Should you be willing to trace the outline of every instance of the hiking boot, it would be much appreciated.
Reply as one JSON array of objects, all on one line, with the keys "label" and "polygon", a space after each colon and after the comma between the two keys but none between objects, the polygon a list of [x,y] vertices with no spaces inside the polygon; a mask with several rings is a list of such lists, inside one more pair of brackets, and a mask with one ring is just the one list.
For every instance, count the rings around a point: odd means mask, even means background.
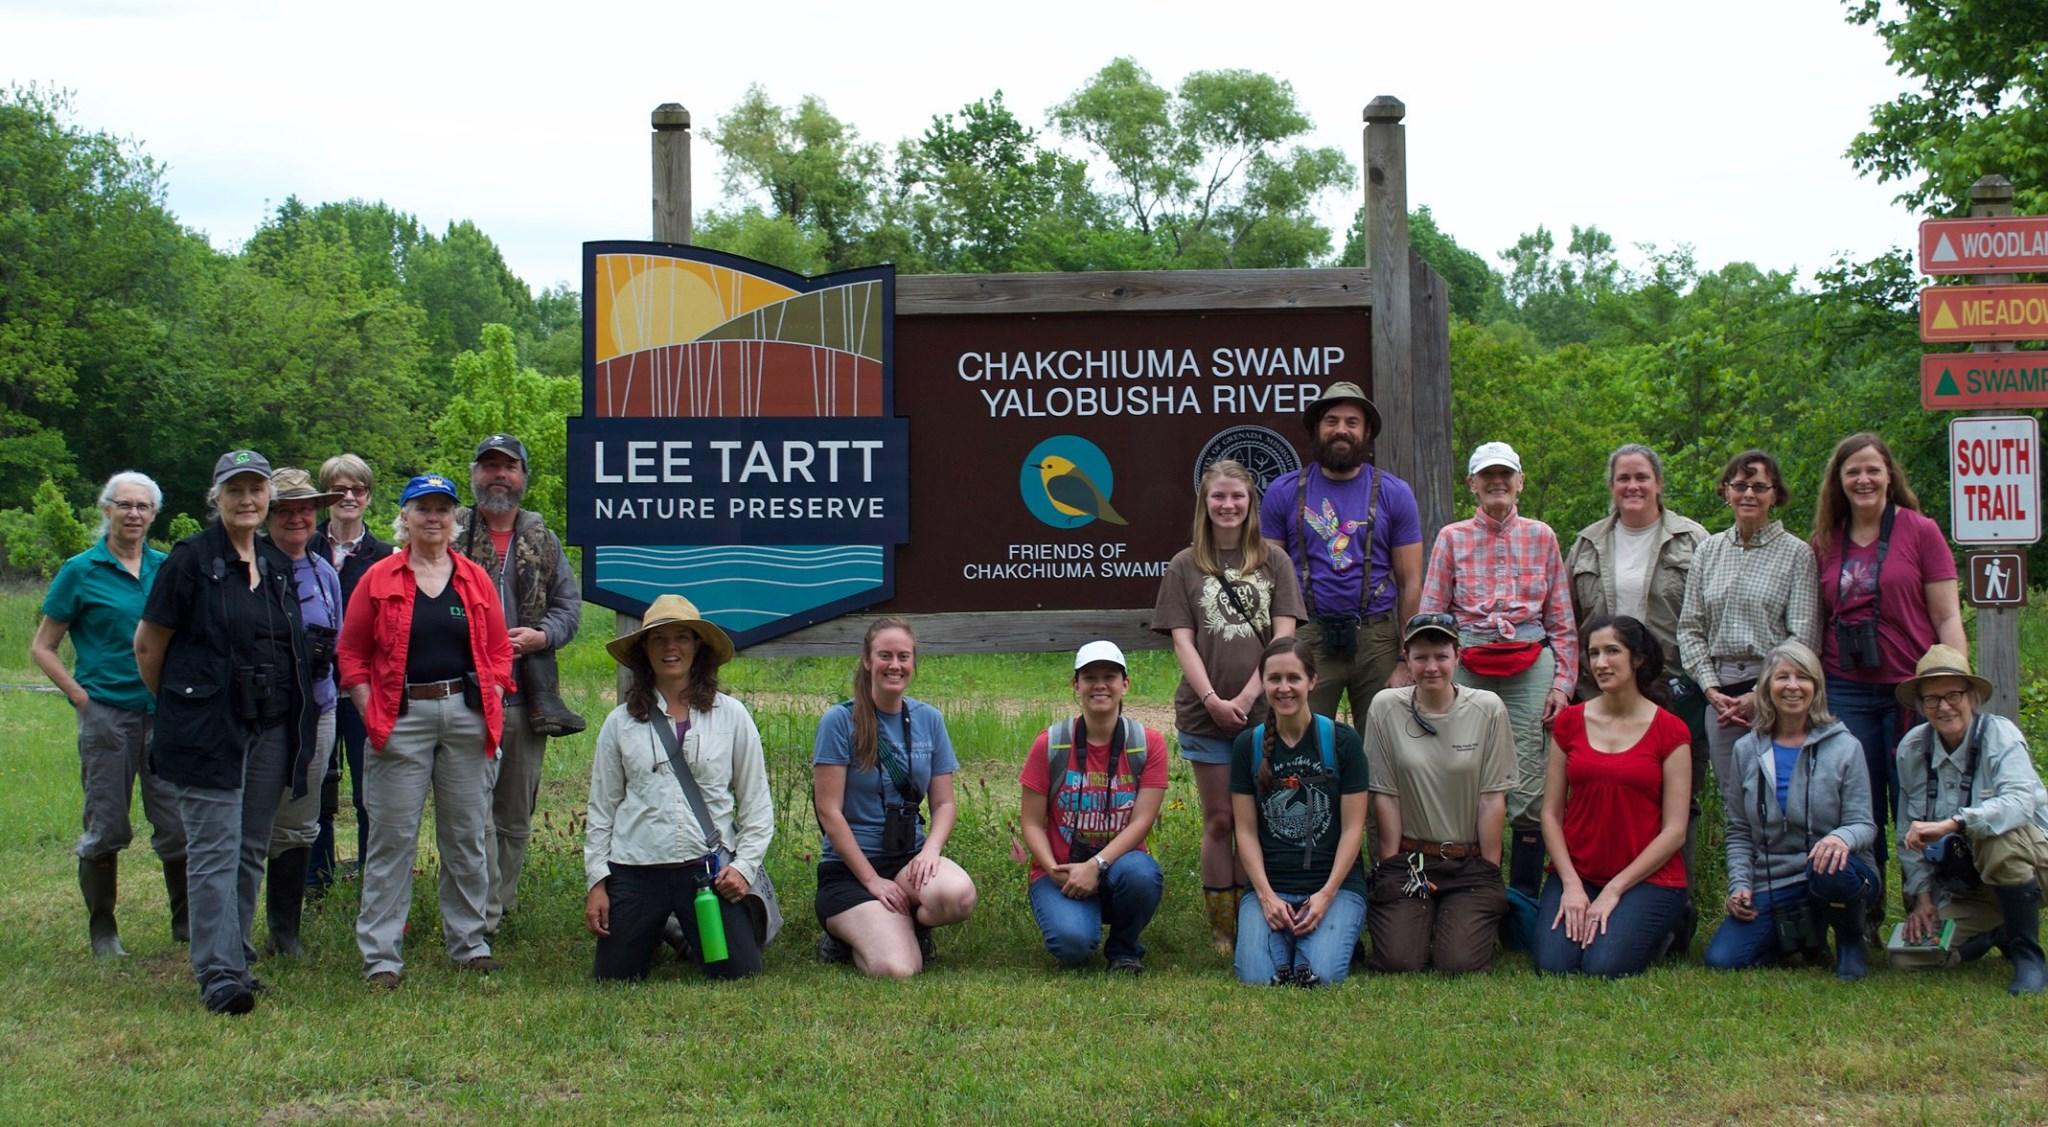
[{"label": "hiking boot", "polygon": [[246,1015],[252,1011],[255,1005],[255,995],[247,988],[236,986],[217,991],[205,1000],[206,1008],[212,1013],[230,1016]]},{"label": "hiking boot", "polygon": [[922,925],[914,925],[917,944],[922,962],[928,966],[936,960],[936,950],[933,934],[933,929]]},{"label": "hiking boot", "polygon": [[520,661],[520,685],[527,727],[536,734],[548,737],[560,737],[582,732],[586,727],[585,719],[567,707],[559,695],[559,677],[556,653],[552,648],[526,655]]},{"label": "hiking boot", "polygon": [[98,858],[79,858],[79,883],[88,914],[89,935],[92,952],[98,958],[123,958],[128,954],[120,943],[115,917],[118,854]]},{"label": "hiking boot", "polygon": [[1218,954],[1227,958],[1233,955],[1238,909],[1238,891],[1234,888],[1203,888],[1205,908],[1211,932],[1212,946]]},{"label": "hiking boot", "polygon": [[310,847],[300,847],[283,852],[271,860],[265,884],[266,907],[269,936],[267,947],[269,953],[294,958],[305,955],[300,933],[306,890],[306,874],[310,858]]},{"label": "hiking boot", "polygon": [[815,956],[818,962],[825,964],[850,963],[852,956],[851,947],[827,931],[821,931],[815,949]]},{"label": "hiking boot", "polygon": [[187,886],[187,862],[183,857],[173,860],[167,859],[162,862],[163,873],[170,913],[170,928],[173,939],[179,943],[189,943],[190,934],[189,921],[189,904]]},{"label": "hiking boot", "polygon": [[493,956],[486,954],[458,961],[457,966],[462,969],[483,975],[488,975],[503,969],[504,964]]},{"label": "hiking boot", "polygon": [[2038,938],[2042,890],[2037,880],[2019,887],[1991,886],[2004,919],[2002,947],[2015,968],[2008,993],[2015,996],[2040,994],[2044,987],[2044,954]]},{"label": "hiking boot", "polygon": [[380,991],[391,992],[398,990],[402,983],[402,976],[396,972],[386,971],[379,971],[367,977],[366,982],[369,986]]}]

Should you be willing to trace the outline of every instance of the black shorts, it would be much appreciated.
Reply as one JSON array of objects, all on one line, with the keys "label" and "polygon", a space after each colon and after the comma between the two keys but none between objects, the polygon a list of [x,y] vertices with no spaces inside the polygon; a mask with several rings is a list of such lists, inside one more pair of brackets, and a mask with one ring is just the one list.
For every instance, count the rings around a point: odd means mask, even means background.
[{"label": "black shorts", "polygon": [[[852,874],[846,865],[839,861],[824,861],[819,864],[817,872],[817,889],[814,901],[815,911],[821,927],[830,918],[865,903],[874,901],[875,897]],[[914,857],[916,853],[903,853],[868,858],[870,864],[882,879],[892,880]]]}]

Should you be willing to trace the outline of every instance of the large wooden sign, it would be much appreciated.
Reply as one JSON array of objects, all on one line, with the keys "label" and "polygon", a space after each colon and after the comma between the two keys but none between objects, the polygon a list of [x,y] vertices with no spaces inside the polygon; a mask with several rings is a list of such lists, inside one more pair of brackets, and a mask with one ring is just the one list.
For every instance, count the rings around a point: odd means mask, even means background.
[{"label": "large wooden sign", "polygon": [[1992,341],[2048,340],[2048,285],[1981,285],[1934,287],[1922,290],[1920,338],[1929,343]]},{"label": "large wooden sign", "polygon": [[2041,537],[2041,487],[2038,420],[2030,416],[1971,416],[1950,421],[1951,539],[1959,543],[2000,544],[2032,544]]},{"label": "large wooden sign", "polygon": [[1921,363],[1921,403],[1927,410],[2018,409],[2048,409],[2048,351],[2007,352],[1935,353],[1923,355]]},{"label": "large wooden sign", "polygon": [[1966,274],[2003,274],[2048,270],[2048,216],[2006,217],[1927,219],[1920,225],[1919,262],[1921,273],[1933,275]]}]

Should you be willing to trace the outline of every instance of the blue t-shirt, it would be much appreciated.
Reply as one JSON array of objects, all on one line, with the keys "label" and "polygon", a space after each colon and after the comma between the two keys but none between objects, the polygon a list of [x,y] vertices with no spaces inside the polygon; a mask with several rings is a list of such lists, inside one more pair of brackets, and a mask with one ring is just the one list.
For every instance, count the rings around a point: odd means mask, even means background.
[{"label": "blue t-shirt", "polygon": [[[1392,611],[1398,595],[1391,573],[1391,550],[1421,543],[1418,507],[1409,484],[1370,465],[1350,480],[1332,480],[1313,463],[1274,480],[1260,506],[1261,535],[1283,543],[1299,582],[1305,551],[1310,581],[1301,593],[1311,614],[1359,614],[1362,577],[1375,592],[1363,612],[1370,614]],[[1371,481],[1376,475],[1381,479],[1368,546],[1361,547],[1356,536],[1366,523]],[[1300,503],[1300,482],[1309,479],[1306,515]]]},{"label": "blue t-shirt", "polygon": [[1774,741],[1772,745],[1774,752],[1775,787],[1778,805],[1781,811],[1786,810],[1790,783],[1800,755],[1803,751],[1803,746],[1790,746],[1779,744]]},{"label": "blue t-shirt", "polygon": [[[864,771],[850,765],[853,745],[852,707],[835,704],[821,718],[814,741],[813,765],[844,765],[847,769],[842,811],[864,855],[873,858],[880,853],[886,806],[904,802],[883,766]],[[955,773],[959,766],[941,714],[935,707],[906,696],[902,703],[910,718],[911,747],[909,776],[920,792],[929,792],[931,778]],[[877,712],[882,743],[880,753],[902,764],[903,712]],[[828,838],[821,839],[821,860],[840,861]],[[915,843],[921,848],[924,839],[922,816]]]}]

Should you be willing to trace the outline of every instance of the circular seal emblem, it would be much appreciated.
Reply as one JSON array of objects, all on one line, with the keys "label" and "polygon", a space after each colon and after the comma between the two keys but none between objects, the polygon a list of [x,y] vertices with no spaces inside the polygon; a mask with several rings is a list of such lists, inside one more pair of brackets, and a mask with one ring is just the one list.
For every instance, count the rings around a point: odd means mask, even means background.
[{"label": "circular seal emblem", "polygon": [[1218,460],[1235,460],[1246,466],[1257,480],[1262,493],[1278,477],[1301,468],[1301,459],[1292,443],[1274,430],[1258,425],[1240,425],[1221,430],[1205,443],[1195,463],[1193,474],[1194,489],[1199,493],[1202,475]]}]

